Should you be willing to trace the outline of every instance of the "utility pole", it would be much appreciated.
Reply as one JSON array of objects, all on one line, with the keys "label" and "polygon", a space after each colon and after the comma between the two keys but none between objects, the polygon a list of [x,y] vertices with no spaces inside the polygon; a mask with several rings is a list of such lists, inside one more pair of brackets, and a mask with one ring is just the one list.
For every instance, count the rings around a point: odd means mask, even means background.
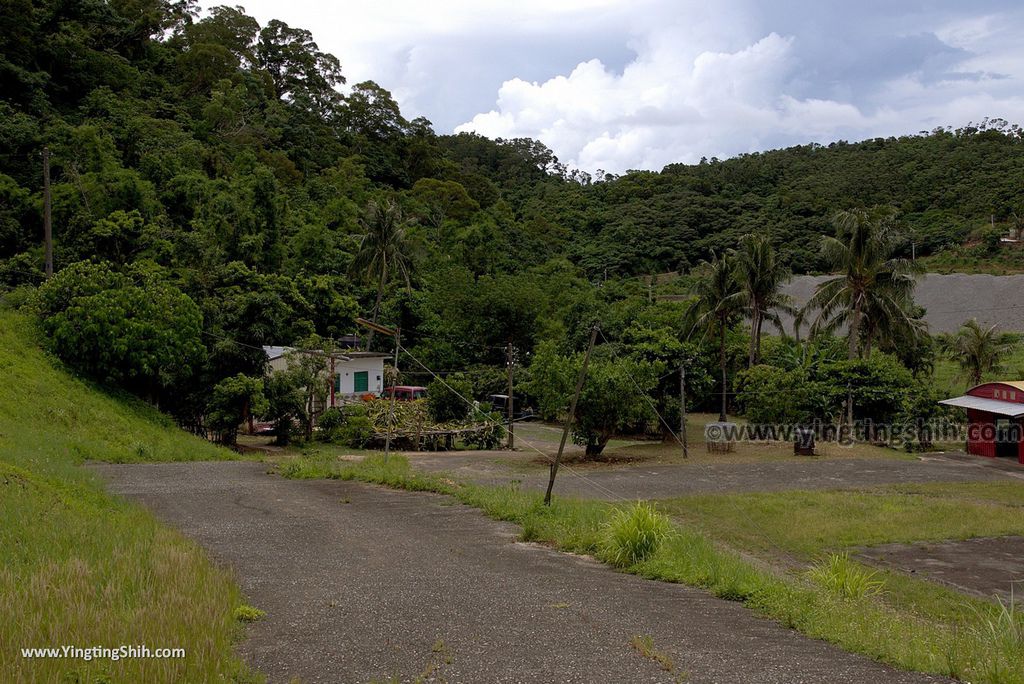
[{"label": "utility pole", "polygon": [[362,318],[356,318],[356,323],[367,328],[372,332],[378,332],[393,337],[395,341],[394,359],[395,381],[391,388],[385,436],[385,449],[384,460],[386,464],[390,454],[392,436],[392,426],[396,396],[396,391],[400,345],[400,331],[397,327],[393,329]]},{"label": "utility pole", "polygon": [[387,463],[390,455],[393,427],[392,425],[397,391],[399,354],[400,350],[400,329],[395,327],[394,334],[395,343],[394,358],[394,367],[395,379],[391,389],[391,393],[387,418],[387,428],[385,446],[384,462]]},{"label": "utility pole", "polygon": [[685,377],[685,365],[680,365],[680,424],[679,429],[683,450],[684,459],[688,458],[688,448],[686,430],[686,400]]},{"label": "utility pole", "polygon": [[508,437],[507,448],[510,450],[514,448],[514,416],[513,377],[513,348],[510,340],[507,346],[508,397],[507,402],[507,433]]},{"label": "utility pole", "polygon": [[587,350],[585,354],[567,419],[562,434],[558,451],[554,460],[550,467],[549,481],[543,505],[550,506],[552,491],[559,465],[571,426],[575,418],[577,404],[585,381],[590,355],[595,344],[599,326],[595,324],[592,328]]},{"label": "utility pole", "polygon": [[43,168],[44,194],[44,230],[45,252],[45,274],[48,279],[52,277],[53,273],[52,217],[51,206],[50,173],[50,151],[45,145],[42,152]]}]

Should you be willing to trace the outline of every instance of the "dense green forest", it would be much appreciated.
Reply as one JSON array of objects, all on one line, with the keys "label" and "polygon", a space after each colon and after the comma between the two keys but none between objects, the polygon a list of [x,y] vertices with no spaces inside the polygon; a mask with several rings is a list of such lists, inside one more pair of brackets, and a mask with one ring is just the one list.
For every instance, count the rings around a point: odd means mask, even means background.
[{"label": "dense green forest", "polygon": [[[1019,128],[998,120],[906,137],[800,147],[598,178],[566,167],[539,141],[491,140],[472,134],[438,135],[426,118],[407,120],[390,94],[374,82],[345,84],[343,63],[320,49],[309,32],[273,20],[263,27],[239,8],[216,7],[201,18],[192,0],[10,0],[0,18],[0,286],[27,292],[44,280],[41,152],[50,150],[56,279],[35,298],[56,352],[85,373],[144,395],[185,420],[204,413],[209,388],[228,377],[262,374],[262,346],[354,333],[356,315],[401,326],[405,343],[421,361],[442,372],[475,371],[479,389],[498,388],[508,344],[524,366],[532,354],[570,354],[584,348],[591,323],[600,321],[607,356],[629,350],[641,364],[682,353],[681,306],[654,298],[644,274],[690,271],[753,232],[766,236],[782,267],[796,273],[827,271],[831,266],[819,245],[837,211],[880,205],[894,208],[903,238],[892,245],[896,255],[951,253],[972,239],[981,251],[999,249],[995,233],[1024,226],[1024,142]],[[713,350],[693,384],[697,393],[710,391],[718,360]],[[730,332],[729,359],[746,359],[748,341],[739,330]],[[682,291],[691,281],[687,275],[660,287],[659,292]]]}]

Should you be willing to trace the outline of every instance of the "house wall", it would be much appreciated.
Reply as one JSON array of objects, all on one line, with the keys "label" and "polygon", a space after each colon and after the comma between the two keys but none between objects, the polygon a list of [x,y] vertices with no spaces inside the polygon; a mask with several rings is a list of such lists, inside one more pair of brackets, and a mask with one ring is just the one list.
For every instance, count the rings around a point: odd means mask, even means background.
[{"label": "house wall", "polygon": [[371,357],[367,358],[354,358],[345,362],[335,361],[335,373],[340,379],[340,389],[339,393],[342,397],[354,395],[354,373],[362,371],[368,372],[368,387],[367,391],[379,395],[383,389],[383,375],[384,359],[380,357]]}]

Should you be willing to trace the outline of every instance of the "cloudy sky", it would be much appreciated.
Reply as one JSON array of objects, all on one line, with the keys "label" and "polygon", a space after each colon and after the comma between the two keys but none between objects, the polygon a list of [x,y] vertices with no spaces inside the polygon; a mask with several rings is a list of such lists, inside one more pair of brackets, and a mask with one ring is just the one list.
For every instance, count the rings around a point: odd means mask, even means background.
[{"label": "cloudy sky", "polygon": [[587,170],[661,169],[666,163],[695,161],[796,144],[909,133],[994,117],[1024,124],[1024,4],[1010,0],[853,1],[685,0],[379,0],[373,3],[318,0],[247,0],[244,8],[263,23],[273,17],[312,31],[321,49],[338,55],[350,84],[371,78],[393,92],[407,117],[427,116],[438,132],[473,131],[492,137],[535,137],[550,146],[563,162]]}]

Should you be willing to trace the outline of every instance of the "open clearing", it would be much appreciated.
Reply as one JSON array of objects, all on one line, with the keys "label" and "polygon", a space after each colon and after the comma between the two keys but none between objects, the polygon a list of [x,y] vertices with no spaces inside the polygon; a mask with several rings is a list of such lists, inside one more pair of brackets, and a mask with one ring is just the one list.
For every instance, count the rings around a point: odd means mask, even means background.
[{"label": "open clearing", "polygon": [[884,544],[862,550],[858,556],[875,565],[892,568],[925,579],[946,584],[959,590],[983,597],[997,596],[1003,600],[1024,601],[1024,536],[1005,536],[997,538],[982,538],[940,543]]},{"label": "open clearing", "polygon": [[114,490],[146,504],[160,517],[200,542],[217,559],[232,567],[251,602],[268,614],[254,626],[241,650],[246,660],[276,682],[298,677],[305,682],[412,680],[421,675],[451,681],[925,682],[946,680],[892,669],[757,617],[742,606],[685,586],[654,582],[614,571],[589,559],[515,541],[516,529],[437,495],[390,490],[352,482],[287,480],[266,474],[267,465],[245,462],[94,466]]}]

